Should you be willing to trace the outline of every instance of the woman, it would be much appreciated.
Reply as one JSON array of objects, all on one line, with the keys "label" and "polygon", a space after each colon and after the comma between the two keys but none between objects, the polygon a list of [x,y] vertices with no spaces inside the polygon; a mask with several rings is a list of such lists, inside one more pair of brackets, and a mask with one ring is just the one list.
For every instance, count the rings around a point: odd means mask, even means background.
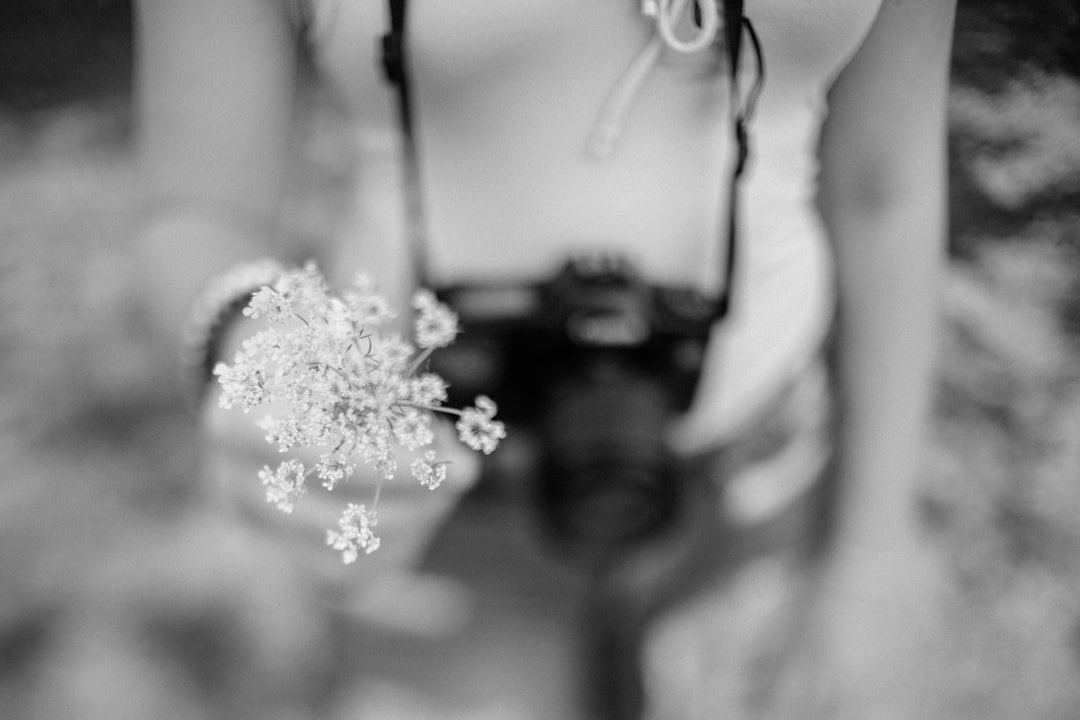
[{"label": "woman", "polygon": [[[798,651],[788,656],[793,678],[815,663],[865,689],[889,653],[868,651],[867,637],[885,649],[904,638],[903,601],[927,563],[918,539],[914,493],[932,379],[936,291],[945,234],[945,105],[953,11],[951,0],[828,0],[807,6],[787,0],[755,0],[744,8],[760,39],[768,74],[752,121],[753,151],[741,187],[739,254],[731,316],[714,330],[695,403],[671,434],[675,450],[688,455],[733,442],[754,427],[775,397],[813,367],[829,334],[835,330],[839,424],[832,548],[816,572],[814,600],[803,621],[816,638],[817,662],[800,665]],[[707,3],[639,3],[628,0],[571,0],[440,3],[414,0],[409,7],[408,49],[431,277],[437,282],[541,279],[572,251],[614,249],[631,256],[649,280],[714,291],[723,280],[724,181],[731,164],[730,99],[722,40],[679,50],[710,28]],[[139,5],[139,85],[146,198],[141,244],[155,327],[177,328],[206,280],[236,264],[269,254],[288,258],[278,210],[288,180],[298,77],[298,32],[309,41],[316,66],[344,105],[356,130],[357,203],[348,236],[327,250],[322,263],[339,281],[363,266],[401,303],[410,286],[393,89],[382,83],[374,57],[387,21],[381,2],[318,0],[299,6],[282,0],[143,0]],[[355,584],[377,588],[380,573],[396,573],[421,553],[431,531],[468,484],[463,471],[457,491],[403,498],[401,514],[381,514],[385,545]],[[204,413],[214,473],[245,484],[266,453],[242,416],[225,415],[209,405]],[[656,41],[662,23],[673,32]]]}]

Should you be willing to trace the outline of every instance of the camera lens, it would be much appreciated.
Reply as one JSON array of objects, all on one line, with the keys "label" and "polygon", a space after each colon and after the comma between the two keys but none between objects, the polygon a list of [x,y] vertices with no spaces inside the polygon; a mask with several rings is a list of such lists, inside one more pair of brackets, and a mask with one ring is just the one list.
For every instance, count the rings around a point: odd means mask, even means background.
[{"label": "camera lens", "polygon": [[557,537],[576,543],[605,546],[631,542],[659,529],[672,514],[674,498],[672,484],[667,476],[668,453],[662,436],[671,411],[667,392],[652,378],[613,359],[593,366],[580,377],[555,385],[545,414],[545,459],[541,483],[542,501]]}]

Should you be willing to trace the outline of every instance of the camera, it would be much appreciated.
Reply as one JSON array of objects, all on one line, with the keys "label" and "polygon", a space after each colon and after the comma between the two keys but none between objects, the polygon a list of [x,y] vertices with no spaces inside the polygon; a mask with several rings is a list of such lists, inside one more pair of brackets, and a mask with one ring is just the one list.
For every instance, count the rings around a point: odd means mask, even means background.
[{"label": "camera", "polygon": [[670,521],[678,500],[678,489],[664,435],[670,418],[688,407],[698,380],[716,303],[694,289],[648,285],[625,257],[606,254],[574,257],[550,279],[530,285],[461,285],[441,289],[438,296],[458,313],[464,331],[454,344],[432,357],[432,368],[448,381],[452,402],[468,405],[476,394],[491,394],[514,435],[527,429],[539,448],[534,490],[544,524],[559,543],[580,549],[611,549],[646,538]]}]

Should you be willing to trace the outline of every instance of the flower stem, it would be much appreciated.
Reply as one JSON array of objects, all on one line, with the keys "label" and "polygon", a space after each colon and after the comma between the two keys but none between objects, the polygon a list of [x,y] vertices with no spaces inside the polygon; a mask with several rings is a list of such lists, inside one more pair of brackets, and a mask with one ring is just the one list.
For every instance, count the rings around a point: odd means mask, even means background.
[{"label": "flower stem", "polygon": [[383,481],[382,477],[380,476],[377,481],[373,500],[371,506],[371,512],[373,513],[377,511],[377,508],[381,494],[382,485]]},{"label": "flower stem", "polygon": [[408,407],[435,412],[439,412],[458,416],[462,416],[463,412],[461,410],[451,407],[405,402],[398,402],[397,405],[401,407]]},{"label": "flower stem", "polygon": [[422,350],[412,362],[406,370],[406,375],[412,375],[426,359],[428,359],[434,351],[433,346]]}]

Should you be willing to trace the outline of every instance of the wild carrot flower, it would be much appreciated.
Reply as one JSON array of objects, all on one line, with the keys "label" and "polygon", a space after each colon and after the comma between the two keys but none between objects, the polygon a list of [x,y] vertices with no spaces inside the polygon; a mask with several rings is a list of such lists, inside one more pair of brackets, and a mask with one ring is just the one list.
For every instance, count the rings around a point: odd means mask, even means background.
[{"label": "wild carrot flower", "polygon": [[381,543],[380,537],[376,536],[373,529],[377,524],[377,513],[373,510],[369,511],[365,505],[349,503],[339,521],[339,531],[327,530],[327,544],[331,545],[334,549],[342,552],[343,561],[347,564],[355,562],[358,557],[360,548],[368,555],[378,549]]},{"label": "wild carrot flower", "polygon": [[429,450],[420,458],[413,461],[410,467],[412,475],[425,487],[434,490],[446,479],[447,473],[446,462],[437,462],[437,457],[434,451]]},{"label": "wild carrot flower", "polygon": [[305,481],[305,468],[300,461],[293,459],[281,463],[276,470],[272,470],[268,465],[258,472],[259,481],[266,487],[267,501],[273,503],[282,511],[286,513],[291,513],[295,506],[296,501],[306,492]]},{"label": "wild carrot flower", "polygon": [[456,314],[444,304],[438,302],[433,293],[428,290],[419,290],[413,298],[413,306],[417,313],[414,324],[414,329],[417,345],[424,349],[445,347],[452,344],[458,331],[458,320]]},{"label": "wild carrot flower", "polygon": [[456,425],[461,441],[469,447],[474,450],[489,454],[495,450],[499,441],[505,437],[506,433],[504,424],[493,419],[496,412],[496,404],[486,396],[477,396],[476,401],[476,407],[464,409]]},{"label": "wild carrot flower", "polygon": [[[461,410],[444,406],[448,389],[442,377],[423,370],[425,360],[437,349],[452,344],[459,330],[457,316],[428,290],[418,291],[413,300],[415,334],[411,341],[383,329],[393,316],[386,301],[363,275],[341,296],[334,295],[314,263],[282,274],[278,281],[255,292],[243,315],[253,318],[266,317],[272,326],[245,340],[231,365],[220,364],[214,369],[222,388],[221,407],[240,407],[245,413],[264,406],[271,413],[259,422],[268,442],[282,453],[314,448],[319,460],[309,467],[292,457],[273,469],[265,466],[258,476],[266,490],[267,501],[289,513],[308,491],[307,478],[315,476],[328,491],[352,477],[361,463],[373,469],[378,480],[372,505],[347,504],[337,530],[328,530],[327,541],[350,564],[360,552],[372,553],[381,542],[375,534],[378,487],[396,476],[399,450],[420,451],[434,443],[433,413],[456,414],[459,440],[471,449],[489,454],[506,434],[503,424],[495,420],[496,406],[488,397],[477,397],[475,407]],[[447,465],[428,449],[408,466],[415,481],[434,490],[447,476]]]}]

